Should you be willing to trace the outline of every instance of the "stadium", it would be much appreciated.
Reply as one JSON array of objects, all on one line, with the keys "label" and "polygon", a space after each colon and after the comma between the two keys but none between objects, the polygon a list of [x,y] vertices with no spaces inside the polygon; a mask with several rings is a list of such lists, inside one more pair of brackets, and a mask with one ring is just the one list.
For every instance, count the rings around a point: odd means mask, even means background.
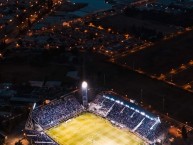
[{"label": "stadium", "polygon": [[26,124],[25,131],[26,137],[30,140],[32,144],[49,145],[145,145],[150,144],[161,143],[165,135],[166,129],[165,125],[161,121],[158,116],[144,109],[131,101],[128,101],[122,98],[113,92],[109,91],[102,92],[96,95],[95,99],[91,102],[87,102],[87,92],[83,91],[82,96],[83,103],[80,103],[75,95],[71,95],[63,96],[59,99],[51,101],[47,105],[36,107],[34,106],[30,113],[28,120]]}]

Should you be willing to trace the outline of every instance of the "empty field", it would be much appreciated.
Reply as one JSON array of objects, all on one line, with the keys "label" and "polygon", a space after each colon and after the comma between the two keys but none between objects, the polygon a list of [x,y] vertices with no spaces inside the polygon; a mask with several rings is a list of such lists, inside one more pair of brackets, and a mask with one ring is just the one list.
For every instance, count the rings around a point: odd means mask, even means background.
[{"label": "empty field", "polygon": [[193,72],[193,67],[191,67],[185,70],[180,72],[173,76],[173,82],[181,86],[182,86],[192,81],[193,81],[193,74],[192,76]]},{"label": "empty field", "polygon": [[113,30],[119,31],[121,32],[128,31],[130,27],[135,26],[140,27],[144,27],[150,29],[154,29],[159,32],[161,32],[165,34],[168,34],[177,32],[176,28],[174,27],[170,27],[166,24],[161,23],[154,21],[147,20],[138,18],[129,17],[121,14],[122,15],[117,15],[105,18],[100,21],[95,22],[95,23],[103,26],[109,28],[107,27],[113,28]]},{"label": "empty field", "polygon": [[61,124],[46,131],[47,134],[60,145],[143,145],[145,144],[143,140],[128,131],[120,129],[114,126],[108,121],[102,118],[90,113],[86,113]]},{"label": "empty field", "polygon": [[193,59],[192,43],[193,35],[193,31],[191,31],[179,36],[169,40],[163,40],[159,42],[155,43],[155,45],[143,50],[129,55],[118,59],[118,62],[125,64],[125,63],[130,66],[134,66],[132,65],[134,64],[135,69],[140,69],[149,74],[155,74],[159,76],[162,72],[164,74],[168,72],[173,68],[178,68],[182,64],[186,64],[191,60]]}]

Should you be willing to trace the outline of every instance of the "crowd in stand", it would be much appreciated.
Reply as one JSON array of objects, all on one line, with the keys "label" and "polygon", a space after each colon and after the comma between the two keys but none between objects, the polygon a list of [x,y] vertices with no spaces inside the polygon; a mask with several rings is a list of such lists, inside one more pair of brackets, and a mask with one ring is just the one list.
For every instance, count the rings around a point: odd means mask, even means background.
[{"label": "crowd in stand", "polygon": [[[101,113],[101,115],[106,114],[106,118],[128,128],[130,130],[138,134],[144,138],[150,141],[150,142],[154,142],[166,129],[163,123],[161,123],[157,117],[147,117],[146,114],[140,113],[145,111],[143,110],[137,110],[134,108],[130,108],[125,105],[125,104],[115,100],[115,101],[106,98],[102,95],[100,96],[98,96],[96,100],[93,103],[99,107],[97,107],[93,110],[98,112],[96,113],[99,114]],[[104,112],[105,110],[105,114],[100,112]]]},{"label": "crowd in stand", "polygon": [[33,143],[41,145],[44,145],[46,141],[46,145],[57,145],[53,140],[52,142],[52,138],[51,140],[44,132],[41,132],[33,130],[26,130],[26,133],[27,137],[31,137],[29,138],[31,139]]},{"label": "crowd in stand", "polygon": [[43,128],[46,128],[54,126],[60,122],[67,119],[72,117],[74,115],[78,113],[76,112],[81,112],[83,109],[79,102],[73,97],[68,97],[66,98],[57,100],[57,101],[50,102],[48,105],[36,108],[37,109],[33,110],[32,115],[33,120],[37,123]]},{"label": "crowd in stand", "polygon": [[[33,119],[35,123],[39,124],[43,129],[45,129],[49,127],[52,127],[56,125],[62,121],[66,120],[83,111],[83,107],[81,105],[73,96],[69,96],[69,97],[59,99],[51,102],[47,105],[36,108],[32,111],[32,119]],[[43,132],[38,131],[34,130],[26,130],[26,135],[36,144],[45,144],[45,143],[49,145],[58,145],[54,142]]]}]

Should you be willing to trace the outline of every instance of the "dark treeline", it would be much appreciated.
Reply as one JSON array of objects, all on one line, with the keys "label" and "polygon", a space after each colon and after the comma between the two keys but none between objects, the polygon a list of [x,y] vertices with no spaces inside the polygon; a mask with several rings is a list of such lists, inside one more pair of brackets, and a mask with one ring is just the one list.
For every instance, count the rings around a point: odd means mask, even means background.
[{"label": "dark treeline", "polygon": [[134,7],[128,7],[125,11],[125,15],[131,17],[137,17],[141,19],[145,19],[150,20],[157,21],[161,23],[173,25],[185,27],[188,27],[193,25],[193,9],[187,9],[186,12],[176,13],[168,13],[163,11],[153,10],[140,10]]},{"label": "dark treeline", "polygon": [[130,33],[137,37],[140,37],[142,39],[148,40],[153,42],[158,40],[162,39],[164,35],[163,34],[162,32],[158,32],[154,29],[150,29],[142,26],[139,27],[139,26],[134,25],[130,27],[129,30]]}]

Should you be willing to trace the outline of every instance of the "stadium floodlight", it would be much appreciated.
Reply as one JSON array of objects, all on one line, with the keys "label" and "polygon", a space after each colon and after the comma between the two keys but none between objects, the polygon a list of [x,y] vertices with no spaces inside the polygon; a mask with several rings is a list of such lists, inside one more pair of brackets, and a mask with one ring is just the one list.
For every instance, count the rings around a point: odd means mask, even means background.
[{"label": "stadium floodlight", "polygon": [[88,85],[86,81],[83,81],[82,84],[82,89],[87,89]]},{"label": "stadium floodlight", "polygon": [[33,111],[35,109],[36,105],[36,103],[34,103],[33,106]]},{"label": "stadium floodlight", "polygon": [[82,84],[82,96],[83,106],[87,107],[88,103],[88,98],[87,93],[88,85],[86,81],[83,81]]}]

